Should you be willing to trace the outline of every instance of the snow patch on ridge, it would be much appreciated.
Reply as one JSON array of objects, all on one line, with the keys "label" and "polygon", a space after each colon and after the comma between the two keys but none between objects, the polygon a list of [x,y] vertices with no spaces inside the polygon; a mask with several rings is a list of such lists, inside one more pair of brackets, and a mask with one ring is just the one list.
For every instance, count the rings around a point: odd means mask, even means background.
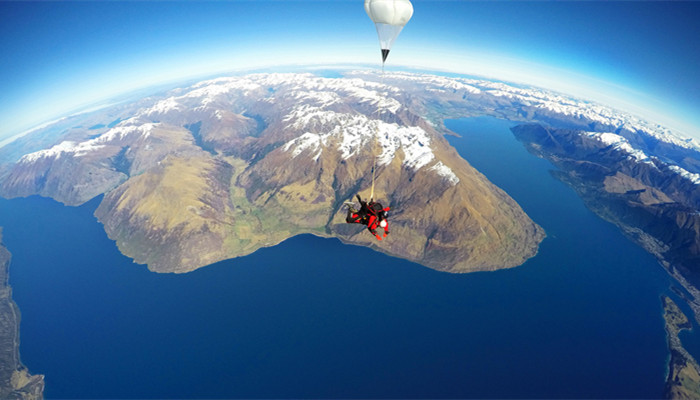
[{"label": "snow patch on ridge", "polygon": [[454,186],[460,181],[459,179],[450,168],[445,165],[440,161],[439,161],[429,169],[435,171],[436,171],[438,175],[442,177],[449,182]]},{"label": "snow patch on ridge", "polygon": [[674,165],[669,165],[669,169],[670,169],[675,172],[682,177],[690,181],[696,185],[700,185],[700,174],[692,173],[688,171],[681,167]]},{"label": "snow patch on ridge", "polygon": [[72,156],[79,157],[83,156],[89,152],[105,146],[101,145],[96,145],[85,142],[79,143],[71,141],[64,141],[48,149],[42,150],[33,153],[27,154],[20,158],[18,163],[23,164],[31,163],[43,159],[53,158],[54,159],[58,159],[65,154],[69,154]]},{"label": "snow patch on ridge", "polygon": [[418,170],[432,161],[435,157],[430,145],[431,140],[427,132],[419,127],[401,127],[396,124],[389,124],[381,121],[377,121],[377,139],[382,149],[378,159],[379,165],[388,165],[393,159],[397,151],[401,149],[405,156],[402,165],[413,170]]},{"label": "snow patch on ridge", "polygon": [[322,152],[321,146],[325,144],[329,136],[330,135],[321,135],[308,132],[295,139],[285,144],[282,148],[285,152],[289,150],[291,146],[296,145],[292,153],[292,158],[295,158],[307,149],[311,149],[315,154],[312,159],[317,162]]},{"label": "snow patch on ridge", "polygon": [[159,126],[159,123],[145,123],[138,125],[128,125],[131,121],[127,121],[123,122],[124,125],[119,125],[111,129],[100,136],[84,143],[91,143],[98,144],[124,140],[133,136],[137,136],[145,139],[149,137],[155,127]]},{"label": "snow patch on ridge", "polygon": [[[431,138],[429,133],[417,126],[404,126],[375,119],[376,113],[366,114],[354,111],[355,104],[366,104],[384,113],[396,113],[402,108],[401,102],[390,96],[401,92],[398,88],[360,79],[332,79],[296,74],[291,76],[283,76],[289,79],[279,83],[282,76],[264,76],[265,80],[274,79],[278,85],[275,95],[283,98],[292,93],[295,104],[281,120],[286,124],[285,129],[302,132],[299,136],[282,145],[282,151],[290,152],[293,158],[308,150],[312,152],[314,161],[318,161],[325,147],[332,146],[339,151],[343,159],[348,159],[362,152],[373,151],[375,145],[380,149],[377,161],[379,165],[389,165],[400,149],[404,156],[402,164],[406,168],[417,170],[429,164],[436,158],[430,146]],[[454,183],[458,182],[457,178],[447,166],[433,168],[436,173]],[[291,90],[287,86],[294,86]]]},{"label": "snow patch on ridge", "polygon": [[[293,148],[292,157],[296,157],[306,149],[310,149],[315,152],[314,160],[318,161],[324,147],[332,142],[337,144],[336,149],[340,152],[343,159],[348,159],[358,154],[362,151],[370,151],[376,140],[381,150],[378,160],[378,165],[388,165],[392,160],[400,148],[404,154],[403,166],[417,171],[435,158],[431,148],[429,134],[419,127],[406,127],[370,119],[363,115],[342,113],[315,109],[306,105],[298,108],[284,119],[293,122],[287,127],[295,129],[310,129],[301,135],[283,145],[282,149],[286,152]],[[309,130],[317,130],[323,133],[313,132]]]},{"label": "snow patch on ridge", "polygon": [[117,143],[126,139],[135,140],[139,138],[144,139],[148,138],[155,127],[159,125],[154,123],[148,123],[140,125],[119,125],[109,130],[103,134],[93,139],[82,142],[64,141],[50,148],[27,154],[20,158],[19,163],[25,164],[48,158],[58,159],[64,155],[68,155],[72,157],[82,157],[90,153],[103,148],[108,144]]},{"label": "snow patch on ridge", "polygon": [[631,146],[627,139],[617,134],[608,132],[601,133],[597,132],[587,132],[586,135],[595,139],[607,146],[609,146],[617,150],[628,154],[628,158],[636,161],[637,162],[642,162],[654,165],[649,156],[642,151],[634,148]]},{"label": "snow patch on ridge", "polygon": [[150,107],[142,109],[137,115],[152,118],[158,118],[173,112],[178,113],[190,110],[197,110],[201,111],[210,108],[216,109],[217,104],[225,105],[231,103],[231,96],[248,96],[253,92],[261,88],[261,85],[251,80],[250,77],[226,77],[200,82],[188,88],[182,89],[177,89],[170,92],[174,95],[158,101]]}]

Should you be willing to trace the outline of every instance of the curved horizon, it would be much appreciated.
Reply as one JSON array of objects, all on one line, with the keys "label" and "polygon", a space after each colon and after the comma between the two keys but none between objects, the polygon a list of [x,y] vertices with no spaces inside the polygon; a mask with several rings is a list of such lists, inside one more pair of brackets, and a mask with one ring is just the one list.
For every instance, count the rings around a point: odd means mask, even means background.
[{"label": "curved horizon", "polygon": [[[4,121],[0,141],[94,104],[133,91],[170,82],[249,69],[303,64],[308,65],[369,64],[379,65],[380,57],[375,28],[365,13],[361,1],[229,2],[198,3],[186,1],[174,3],[152,2],[47,3],[1,2],[3,37],[7,38],[0,47],[9,57],[0,65],[1,117]],[[700,139],[700,119],[695,112],[700,106],[700,82],[696,73],[700,58],[687,39],[700,32],[694,21],[700,14],[700,3],[597,3],[444,2],[415,0],[413,17],[398,39],[386,65],[390,68],[411,68],[458,73],[545,88],[610,106],[645,118],[687,136]]]}]

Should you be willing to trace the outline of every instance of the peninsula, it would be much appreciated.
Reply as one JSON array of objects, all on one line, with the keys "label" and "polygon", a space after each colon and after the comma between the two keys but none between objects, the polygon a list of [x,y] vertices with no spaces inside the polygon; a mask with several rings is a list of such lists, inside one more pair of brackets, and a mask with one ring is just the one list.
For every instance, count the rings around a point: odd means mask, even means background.
[{"label": "peninsula", "polygon": [[665,326],[670,354],[668,375],[666,381],[665,398],[670,399],[695,399],[700,398],[700,367],[693,357],[684,348],[679,337],[679,332],[685,329],[691,329],[692,327],[687,317],[673,301],[665,295],[663,298]]},{"label": "peninsula", "polygon": [[11,256],[9,252],[2,244],[2,228],[0,228],[0,399],[39,399],[43,397],[44,383],[44,375],[31,375],[25,366],[21,363],[19,353],[19,333],[20,315],[19,310],[12,298],[12,290],[9,284],[9,269]]},{"label": "peninsula", "polygon": [[[257,74],[210,80],[100,114],[64,130],[54,146],[23,155],[0,173],[0,195],[11,197],[39,194],[76,206],[96,196],[105,195],[95,215],[124,254],[158,272],[187,272],[223,260],[248,254],[262,247],[271,246],[297,234],[308,233],[362,245],[436,269],[458,273],[516,267],[535,255],[545,233],[514,200],[479,173],[450,146],[439,127],[416,112],[429,100],[413,96],[418,88],[411,80],[395,86],[358,78],[326,78],[308,74]],[[358,225],[346,225],[344,203],[359,194],[368,199],[373,182],[376,175],[375,198],[390,208],[390,236],[380,243]]]},{"label": "peninsula", "polygon": [[[27,135],[0,149],[0,195],[8,198],[40,194],[74,206],[104,194],[95,215],[124,254],[158,272],[186,272],[221,260],[245,255],[300,233],[309,233],[366,246],[443,271],[466,272],[515,267],[536,254],[545,232],[523,212],[519,205],[458,155],[446,140],[445,118],[490,116],[524,124],[515,133],[563,170],[559,177],[573,186],[592,209],[622,228],[624,232],[694,284],[693,267],[699,265],[700,205],[700,143],[679,137],[660,126],[600,105],[543,90],[478,79],[398,72],[387,73],[382,80],[374,71],[344,71],[340,77],[328,78],[310,73],[264,73],[216,78],[93,113],[72,117]],[[375,197],[390,208],[390,237],[380,243],[357,226],[345,225],[343,204],[358,194],[368,198],[376,175]]]}]

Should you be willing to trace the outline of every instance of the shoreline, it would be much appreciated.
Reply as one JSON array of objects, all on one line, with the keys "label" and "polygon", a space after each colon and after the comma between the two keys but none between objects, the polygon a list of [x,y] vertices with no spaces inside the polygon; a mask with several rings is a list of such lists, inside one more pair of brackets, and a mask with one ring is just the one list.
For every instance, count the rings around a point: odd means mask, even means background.
[{"label": "shoreline", "polygon": [[19,308],[12,298],[12,289],[9,283],[9,272],[11,260],[11,254],[4,246],[2,242],[2,230],[0,226],[0,272],[3,276],[0,282],[0,322],[0,338],[13,338],[10,340],[0,340],[0,398],[39,399],[43,397],[45,383],[43,375],[32,375],[27,367],[21,362],[19,350],[20,346],[20,317]]},{"label": "shoreline", "polygon": [[683,346],[679,334],[682,330],[692,330],[692,325],[686,316],[673,300],[666,296],[662,296],[661,299],[663,303],[664,312],[665,328],[669,353],[664,398],[671,399],[675,399],[700,398],[700,367],[695,360]]}]

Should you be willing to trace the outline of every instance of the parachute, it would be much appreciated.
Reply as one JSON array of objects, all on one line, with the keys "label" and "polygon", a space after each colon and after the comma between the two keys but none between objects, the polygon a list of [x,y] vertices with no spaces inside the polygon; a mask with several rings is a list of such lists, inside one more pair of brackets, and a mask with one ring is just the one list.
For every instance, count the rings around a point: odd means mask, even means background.
[{"label": "parachute", "polygon": [[413,7],[410,0],[365,0],[364,6],[366,12],[370,18],[375,24],[379,38],[382,58],[382,62],[384,63],[394,42],[403,28],[413,15]]}]

